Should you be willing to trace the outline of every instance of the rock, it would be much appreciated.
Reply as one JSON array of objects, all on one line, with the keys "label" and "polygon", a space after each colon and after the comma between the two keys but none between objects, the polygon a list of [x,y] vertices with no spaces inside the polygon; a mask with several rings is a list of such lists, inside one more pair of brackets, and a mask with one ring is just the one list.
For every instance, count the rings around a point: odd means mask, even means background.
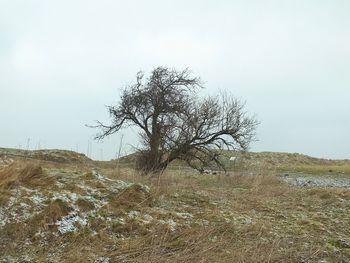
[{"label": "rock", "polygon": [[344,188],[350,188],[350,179],[346,178],[333,178],[322,176],[314,176],[303,174],[292,174],[288,176],[283,175],[281,176],[282,180],[288,183],[296,186],[307,187],[325,187]]}]

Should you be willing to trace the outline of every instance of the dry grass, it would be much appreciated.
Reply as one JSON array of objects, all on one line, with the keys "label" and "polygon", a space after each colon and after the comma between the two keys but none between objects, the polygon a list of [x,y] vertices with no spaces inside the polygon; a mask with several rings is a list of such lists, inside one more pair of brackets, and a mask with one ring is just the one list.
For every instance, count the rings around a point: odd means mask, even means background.
[{"label": "dry grass", "polygon": [[334,175],[340,174],[349,175],[350,173],[350,166],[349,162],[343,162],[345,163],[334,164],[330,164],[310,165],[309,164],[303,165],[298,164],[291,166],[284,166],[279,168],[279,170],[284,171],[302,172],[303,173],[316,174],[320,175],[327,174],[336,174]]},{"label": "dry grass", "polygon": [[64,216],[68,215],[72,210],[68,203],[62,200],[58,199],[57,199],[48,204],[48,205],[42,212],[33,217],[34,218],[30,220],[31,227],[36,228],[36,230],[41,229],[45,230],[54,228],[56,229],[55,223],[56,221]]},{"label": "dry grass", "polygon": [[[331,202],[335,207],[340,203],[339,198],[348,200],[349,192],[345,190],[326,189],[318,189],[308,190],[292,188],[284,184],[274,175],[250,176],[190,176],[186,174],[171,174],[160,178],[147,179],[158,197],[165,196],[171,197],[173,193],[189,191],[193,193],[205,190],[209,201],[222,201],[222,205],[227,205],[226,209],[234,211],[239,215],[243,215],[254,218],[253,222],[238,226],[233,224],[218,220],[216,213],[222,212],[222,208],[214,207],[207,203],[186,199],[185,195],[177,197],[177,201],[202,207],[201,215],[203,219],[212,219],[214,223],[206,227],[196,226],[179,230],[174,233],[161,228],[157,228],[147,235],[136,238],[120,247],[109,255],[113,262],[249,262],[318,262],[321,258],[337,262],[350,257],[350,250],[340,251],[330,245],[330,236],[324,235],[325,227],[331,229],[333,219],[343,216],[344,205],[340,211],[327,208]],[[317,219],[314,214],[318,213],[331,214],[330,218],[321,217]],[[335,230],[331,235],[333,239],[340,238]],[[193,198],[201,199],[194,194]],[[343,228],[347,222],[342,222]],[[138,178],[135,174],[133,180]],[[139,178],[144,182],[145,178]]]},{"label": "dry grass", "polygon": [[[104,192],[108,203],[98,211],[100,216],[91,221],[89,226],[81,226],[77,232],[60,235],[55,235],[54,222],[71,211],[70,205],[61,200],[50,201],[43,211],[24,223],[7,224],[1,231],[0,250],[5,251],[7,255],[30,254],[35,255],[33,262],[47,262],[48,258],[55,256],[58,262],[96,262],[99,257],[109,258],[109,262],[321,262],[348,262],[350,258],[350,249],[346,247],[350,233],[350,196],[349,191],[338,189],[301,189],[289,186],[283,183],[273,174],[260,170],[253,175],[241,174],[230,176],[221,175],[217,176],[200,175],[187,171],[168,171],[161,177],[143,177],[128,168],[116,172],[105,167],[99,169],[111,178],[137,183],[118,193],[108,192],[105,183],[97,182],[93,174],[85,167],[80,170],[81,176],[77,177],[88,185]],[[41,187],[36,178],[52,178],[46,174],[49,169],[62,169],[61,173],[72,173],[80,168],[62,166],[40,169],[20,167],[16,166],[0,172],[1,189],[13,189],[18,185],[24,184],[34,188]],[[88,212],[94,209],[94,204],[84,199],[78,199],[77,204],[81,211]],[[39,229],[50,232],[44,239],[36,235]],[[82,190],[77,186],[64,188],[77,193]],[[152,191],[146,192],[138,183],[148,185]],[[145,214],[154,218],[148,223],[143,223]],[[174,229],[167,223],[170,219],[176,222]],[[134,217],[127,216],[129,212],[138,212],[138,216]],[[28,238],[32,242],[29,247],[24,244]],[[109,217],[110,221],[103,219]]]},{"label": "dry grass", "polygon": [[54,184],[53,179],[48,177],[45,172],[39,164],[35,162],[16,162],[8,166],[0,169],[0,204],[6,203],[11,195],[10,191],[17,188],[21,186],[34,187],[41,187]]},{"label": "dry grass", "polygon": [[39,183],[44,174],[42,167],[36,164],[31,163],[22,165],[16,163],[11,165],[0,170],[0,189],[10,189],[15,187],[21,184],[25,185],[28,184],[32,184]]},{"label": "dry grass", "polygon": [[94,203],[90,201],[85,199],[79,198],[77,201],[77,205],[78,205],[80,210],[84,212],[87,212],[93,210],[95,207]]},{"label": "dry grass", "polygon": [[138,210],[142,208],[149,207],[153,204],[153,198],[151,194],[144,189],[140,184],[134,184],[124,190],[120,193],[111,197],[110,201],[107,206],[108,210],[116,212],[118,214],[124,213],[133,210]]}]

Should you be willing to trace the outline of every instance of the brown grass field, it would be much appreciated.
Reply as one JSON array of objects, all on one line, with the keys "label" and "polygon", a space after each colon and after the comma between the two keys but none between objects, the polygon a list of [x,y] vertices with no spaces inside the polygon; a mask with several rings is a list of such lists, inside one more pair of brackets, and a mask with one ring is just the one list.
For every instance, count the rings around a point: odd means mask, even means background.
[{"label": "brown grass field", "polygon": [[[265,165],[227,175],[202,175],[187,169],[169,169],[161,176],[146,177],[125,166],[118,167],[104,164],[64,163],[21,159],[0,168],[0,262],[230,262],[350,262],[350,190],[343,188],[302,188],[290,186],[283,182],[276,171]],[[338,164],[306,164],[316,171],[321,168],[325,171],[333,170]],[[347,169],[347,163],[340,172]]]}]

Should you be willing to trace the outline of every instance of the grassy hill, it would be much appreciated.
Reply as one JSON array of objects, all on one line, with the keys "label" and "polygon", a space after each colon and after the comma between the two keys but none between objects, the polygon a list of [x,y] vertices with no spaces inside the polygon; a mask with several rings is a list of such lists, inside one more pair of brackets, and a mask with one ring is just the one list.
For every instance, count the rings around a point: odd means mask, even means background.
[{"label": "grassy hill", "polygon": [[26,150],[7,148],[0,148],[0,160],[11,160],[9,159],[18,160],[39,160],[51,162],[64,163],[88,163],[93,161],[87,157],[83,154],[72,151],[64,150],[53,149],[47,150],[49,149],[43,150]]},{"label": "grassy hill", "polygon": [[[9,262],[162,262],[350,262],[350,192],[348,188],[298,187],[289,185],[275,174],[276,167],[291,168],[303,165],[317,167],[348,166],[348,161],[323,160],[297,154],[273,153],[246,153],[242,159],[241,169],[248,167],[247,173],[234,173],[229,176],[201,175],[190,169],[169,169],[160,177],[145,177],[138,174],[127,165],[115,166],[116,161],[106,162],[96,162],[73,152],[56,150],[40,152],[2,149],[0,156],[0,240],[0,261]],[[120,163],[131,164],[133,155],[121,158]]]},{"label": "grassy hill", "polygon": [[[316,174],[327,174],[331,173],[338,174],[350,174],[350,160],[337,160],[317,158],[297,153],[262,152],[239,152],[225,151],[223,160],[225,163],[228,171],[248,172],[265,171],[282,173],[283,172],[302,172]],[[133,167],[136,160],[136,154],[134,153],[112,161],[113,162],[119,162],[120,165],[125,166]],[[185,162],[176,161],[170,165],[170,168],[180,168],[184,169],[188,168]],[[234,163],[228,160],[233,156],[238,157]]]},{"label": "grassy hill", "polygon": [[267,152],[261,152],[257,153],[252,152],[248,152],[236,155],[241,157],[240,165],[238,160],[238,166],[242,165],[244,169],[262,169],[273,170],[279,172],[291,171],[298,172],[302,172],[322,174],[327,173],[343,173],[350,174],[350,160],[340,160],[324,159],[312,157],[305,155],[297,153],[289,153]]}]

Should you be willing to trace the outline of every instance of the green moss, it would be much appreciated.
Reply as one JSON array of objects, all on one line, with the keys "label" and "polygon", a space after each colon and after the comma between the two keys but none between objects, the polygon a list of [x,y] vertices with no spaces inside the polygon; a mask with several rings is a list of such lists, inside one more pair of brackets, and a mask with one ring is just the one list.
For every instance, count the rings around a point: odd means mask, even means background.
[{"label": "green moss", "polygon": [[328,241],[329,244],[337,248],[346,249],[350,249],[350,242],[349,240],[341,239],[332,239]]}]

